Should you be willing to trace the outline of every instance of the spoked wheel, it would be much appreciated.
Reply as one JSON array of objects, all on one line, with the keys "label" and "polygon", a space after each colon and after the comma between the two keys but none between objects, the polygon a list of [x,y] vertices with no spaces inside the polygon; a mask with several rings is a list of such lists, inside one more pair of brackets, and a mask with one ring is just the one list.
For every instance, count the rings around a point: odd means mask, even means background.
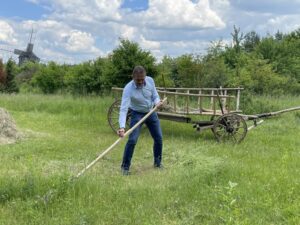
[{"label": "spoked wheel", "polygon": [[[110,126],[115,133],[118,131],[119,127],[119,116],[120,112],[121,100],[116,100],[110,107],[108,111],[107,118],[108,118],[108,122]],[[127,114],[126,121],[126,126],[128,126],[129,128],[131,115],[130,109]]]},{"label": "spoked wheel", "polygon": [[[220,116],[216,115],[213,115],[210,117],[210,121],[214,121]],[[211,128],[211,130],[214,134],[214,128]]]},{"label": "spoked wheel", "polygon": [[219,142],[227,142],[227,141],[235,143],[240,143],[245,137],[247,133],[247,125],[243,117],[236,114],[227,114],[220,116],[214,123],[213,132],[216,138]]}]

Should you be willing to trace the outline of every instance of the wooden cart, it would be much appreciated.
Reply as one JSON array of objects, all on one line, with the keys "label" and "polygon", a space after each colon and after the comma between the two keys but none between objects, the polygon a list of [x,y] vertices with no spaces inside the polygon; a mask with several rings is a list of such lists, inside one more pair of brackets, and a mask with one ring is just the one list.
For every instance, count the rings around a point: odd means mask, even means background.
[{"label": "wooden cart", "polygon": [[[248,130],[246,120],[255,120],[255,127],[257,123],[256,117],[246,117],[240,114],[240,99],[242,88],[221,88],[157,88],[159,94],[161,98],[168,98],[167,104],[166,104],[157,112],[160,119],[169,120],[179,122],[191,123],[196,130],[200,132],[206,129],[211,130],[218,141],[232,141],[238,143],[242,141],[246,135]],[[118,122],[120,106],[121,102],[122,88],[113,87],[112,90],[115,100],[108,111],[108,122],[115,133],[119,126]],[[127,115],[127,125],[129,125],[130,117],[130,109]],[[210,119],[203,120],[203,116],[210,117]]]}]

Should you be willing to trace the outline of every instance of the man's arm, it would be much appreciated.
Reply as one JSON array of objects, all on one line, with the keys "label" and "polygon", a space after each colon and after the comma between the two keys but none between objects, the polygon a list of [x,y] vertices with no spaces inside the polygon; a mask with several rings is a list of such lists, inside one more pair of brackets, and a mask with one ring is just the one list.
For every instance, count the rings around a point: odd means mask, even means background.
[{"label": "man's arm", "polygon": [[123,91],[121,104],[119,118],[119,128],[120,128],[118,132],[119,136],[124,136],[119,132],[121,131],[122,133],[122,130],[124,135],[125,129],[126,119],[128,110],[130,103],[130,91],[128,87],[126,85]]},{"label": "man's arm", "polygon": [[153,91],[152,100],[154,103],[156,105],[161,102],[160,97],[157,91],[154,80],[152,80],[154,79],[150,77],[150,79],[152,83],[153,87]]}]

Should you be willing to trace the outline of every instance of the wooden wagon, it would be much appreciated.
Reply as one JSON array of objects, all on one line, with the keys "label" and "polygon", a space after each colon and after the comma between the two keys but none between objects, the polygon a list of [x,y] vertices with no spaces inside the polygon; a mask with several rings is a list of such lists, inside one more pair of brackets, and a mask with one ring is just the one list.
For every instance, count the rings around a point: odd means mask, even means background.
[{"label": "wooden wagon", "polygon": [[[240,105],[240,99],[242,88],[221,88],[157,88],[159,94],[161,98],[168,98],[167,104],[164,104],[162,108],[157,112],[160,119],[168,120],[193,124],[193,127],[200,132],[207,129],[211,130],[218,141],[232,141],[237,143],[242,141],[246,135],[248,130],[257,125],[256,117],[246,116],[241,114]],[[119,126],[118,122],[120,106],[121,102],[122,88],[113,87],[112,90],[115,100],[108,111],[108,121],[112,129],[116,132]],[[254,120],[254,125],[248,128],[246,121],[249,120]],[[130,117],[130,109],[127,115],[127,125],[129,125]],[[204,115],[207,119],[204,120]]]}]

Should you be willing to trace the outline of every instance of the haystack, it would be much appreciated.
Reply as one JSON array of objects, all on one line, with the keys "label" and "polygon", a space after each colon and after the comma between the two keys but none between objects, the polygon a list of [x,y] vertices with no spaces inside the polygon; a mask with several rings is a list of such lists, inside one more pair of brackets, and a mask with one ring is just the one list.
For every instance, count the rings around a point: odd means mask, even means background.
[{"label": "haystack", "polygon": [[21,134],[22,133],[18,132],[15,121],[13,119],[10,115],[5,109],[1,108],[0,109],[0,145],[6,144],[10,144],[14,143],[19,139],[21,138]]}]

